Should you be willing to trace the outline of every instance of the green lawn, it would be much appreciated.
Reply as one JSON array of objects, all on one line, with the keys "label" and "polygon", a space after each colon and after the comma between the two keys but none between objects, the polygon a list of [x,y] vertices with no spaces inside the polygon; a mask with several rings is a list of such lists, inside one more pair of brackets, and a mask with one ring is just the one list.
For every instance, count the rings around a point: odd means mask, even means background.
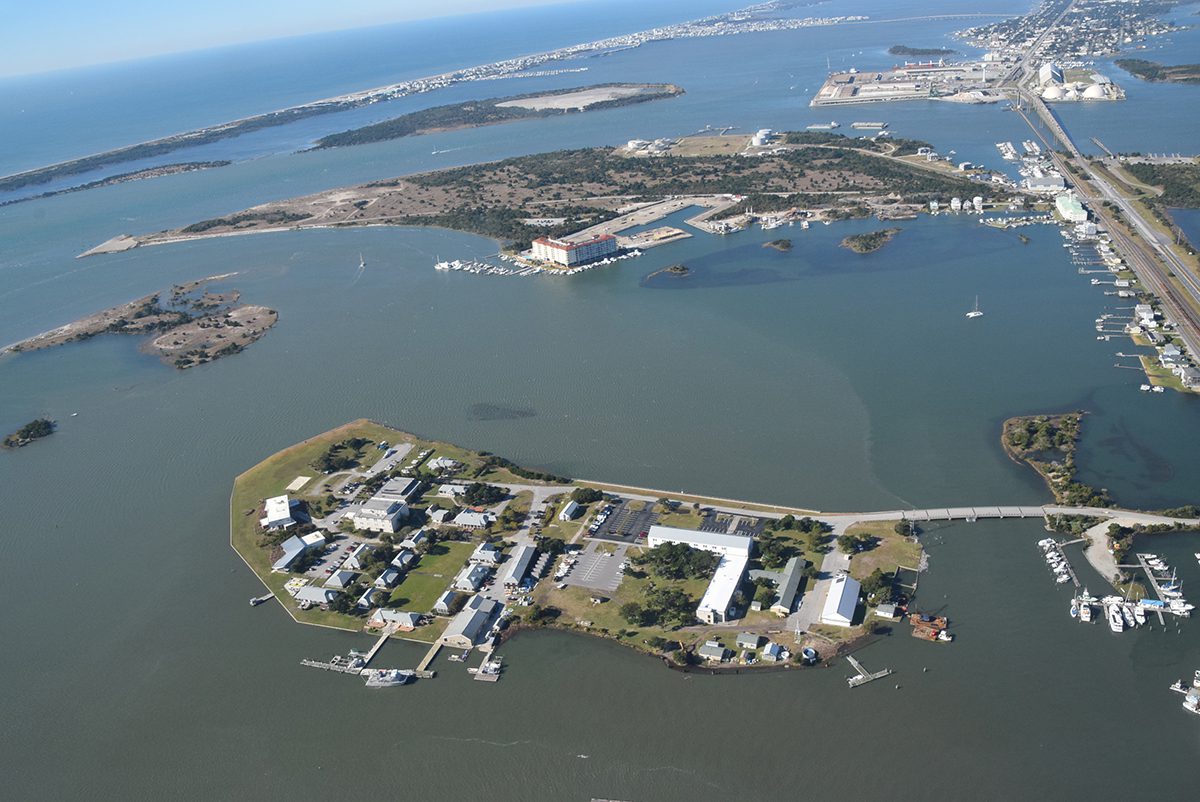
[{"label": "green lawn", "polygon": [[429,613],[437,599],[448,587],[452,578],[410,572],[402,582],[392,592],[386,606],[413,612]]},{"label": "green lawn", "polygon": [[851,560],[850,574],[856,579],[863,580],[877,568],[885,572],[891,572],[901,565],[910,568],[915,568],[919,565],[922,550],[919,543],[914,543],[897,534],[893,529],[895,521],[858,524],[849,528],[846,534],[855,535],[869,535],[882,540],[876,546],[868,551],[855,554]]}]

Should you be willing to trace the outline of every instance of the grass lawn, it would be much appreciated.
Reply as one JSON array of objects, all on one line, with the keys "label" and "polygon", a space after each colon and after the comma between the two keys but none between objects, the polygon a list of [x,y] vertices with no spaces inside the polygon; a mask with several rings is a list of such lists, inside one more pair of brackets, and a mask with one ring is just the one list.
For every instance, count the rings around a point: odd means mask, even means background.
[{"label": "grass lawn", "polygon": [[658,521],[660,525],[692,530],[698,530],[703,520],[702,516],[689,510],[685,512],[679,511],[660,515]]},{"label": "grass lawn", "polygon": [[1157,362],[1156,357],[1141,355],[1139,359],[1151,385],[1163,386],[1170,389],[1182,392],[1189,392],[1183,385],[1181,379]]},{"label": "grass lawn", "polygon": [[851,560],[850,574],[856,579],[862,580],[869,576],[877,568],[885,572],[891,572],[901,565],[910,568],[915,568],[919,565],[922,550],[920,545],[907,540],[893,530],[894,521],[857,524],[849,528],[847,534],[872,536],[880,540],[871,550],[855,554]]}]

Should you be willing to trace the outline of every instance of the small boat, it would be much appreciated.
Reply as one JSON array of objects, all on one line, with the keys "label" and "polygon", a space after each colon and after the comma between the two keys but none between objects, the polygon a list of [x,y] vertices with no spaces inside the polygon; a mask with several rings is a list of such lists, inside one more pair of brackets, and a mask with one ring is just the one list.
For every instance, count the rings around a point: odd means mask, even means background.
[{"label": "small boat", "polygon": [[1129,605],[1120,605],[1120,610],[1124,620],[1125,626],[1132,629],[1137,625],[1135,617]]},{"label": "small boat", "polygon": [[1165,392],[1165,388],[1159,385],[1155,385],[1157,386],[1152,387],[1152,392],[1157,393],[1161,393]]},{"label": "small boat", "polygon": [[362,253],[360,251],[360,262],[359,267],[360,269],[365,268],[365,260]]},{"label": "small boat", "polygon": [[1147,384],[1141,384],[1139,388],[1141,392],[1149,392],[1151,389],[1151,385]]},{"label": "small boat", "polygon": [[1135,622],[1138,626],[1145,625],[1146,621],[1145,608],[1140,605],[1136,605],[1132,611]]},{"label": "small boat", "polygon": [[1090,604],[1085,603],[1080,605],[1079,612],[1079,619],[1081,622],[1090,623],[1092,620],[1092,608]]},{"label": "small boat", "polygon": [[273,594],[267,594],[257,597],[252,597],[249,601],[250,606],[254,607],[264,603],[268,601],[273,598]]},{"label": "small boat", "polygon": [[1193,713],[1200,714],[1200,696],[1194,691],[1187,694],[1182,705],[1185,710]]},{"label": "small boat", "polygon": [[965,317],[969,319],[976,318],[983,316],[983,312],[979,308],[978,296],[976,296],[974,309],[965,314]]},{"label": "small boat", "polygon": [[943,629],[944,630],[939,631],[937,636],[937,640],[941,642],[951,642],[954,636],[947,630]]},{"label": "small boat", "polygon": [[1073,618],[1078,618],[1080,610],[1079,606],[1077,602],[1073,601],[1070,607],[1070,616]]}]

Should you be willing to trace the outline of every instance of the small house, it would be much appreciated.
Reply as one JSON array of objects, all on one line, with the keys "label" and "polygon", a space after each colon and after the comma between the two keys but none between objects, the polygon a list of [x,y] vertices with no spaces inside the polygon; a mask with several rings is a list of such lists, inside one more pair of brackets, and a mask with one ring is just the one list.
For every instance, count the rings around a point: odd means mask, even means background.
[{"label": "small house", "polygon": [[559,513],[558,517],[560,521],[571,521],[579,514],[581,507],[575,500],[569,500]]},{"label": "small house", "polygon": [[737,648],[755,650],[759,647],[762,639],[759,635],[750,633],[739,633],[735,641]]},{"label": "small house", "polygon": [[437,599],[433,606],[433,613],[440,615],[447,616],[452,614],[457,602],[457,594],[452,590],[447,590]]},{"label": "small house", "polygon": [[379,575],[374,584],[376,588],[383,589],[390,589],[395,587],[400,582],[401,574],[396,568],[388,567]]},{"label": "small house", "polygon": [[718,642],[714,640],[710,640],[697,649],[697,655],[706,661],[713,662],[725,662],[729,657],[730,651]]},{"label": "small house", "polygon": [[359,574],[354,571],[343,569],[338,569],[333,572],[323,585],[328,588],[346,589],[351,586]]}]

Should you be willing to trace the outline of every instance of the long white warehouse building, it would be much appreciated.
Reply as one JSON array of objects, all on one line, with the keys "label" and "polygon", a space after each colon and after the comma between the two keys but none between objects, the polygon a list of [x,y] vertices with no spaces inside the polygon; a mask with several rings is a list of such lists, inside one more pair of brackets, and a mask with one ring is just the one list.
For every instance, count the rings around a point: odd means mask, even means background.
[{"label": "long white warehouse building", "polygon": [[732,601],[743,576],[751,553],[753,539],[745,536],[706,532],[655,525],[648,530],[647,545],[652,548],[665,543],[677,543],[718,554],[721,558],[713,577],[696,611],[697,618],[705,623],[712,624],[724,622],[731,616]]}]

